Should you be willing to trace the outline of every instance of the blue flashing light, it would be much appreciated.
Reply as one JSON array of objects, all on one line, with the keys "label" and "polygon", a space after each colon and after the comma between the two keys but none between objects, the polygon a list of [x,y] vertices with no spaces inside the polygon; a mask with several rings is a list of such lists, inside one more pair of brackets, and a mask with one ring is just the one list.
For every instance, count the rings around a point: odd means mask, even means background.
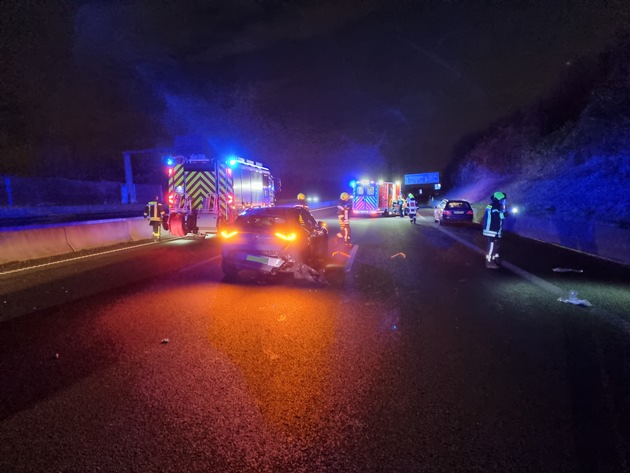
[{"label": "blue flashing light", "polygon": [[230,167],[234,167],[238,162],[238,159],[235,157],[231,157],[227,159],[227,162]]},{"label": "blue flashing light", "polygon": [[356,186],[356,180],[352,180],[351,182],[350,180],[350,187],[354,189]]},{"label": "blue flashing light", "polygon": [[173,158],[170,156],[164,158],[167,166],[173,166],[175,162]]}]

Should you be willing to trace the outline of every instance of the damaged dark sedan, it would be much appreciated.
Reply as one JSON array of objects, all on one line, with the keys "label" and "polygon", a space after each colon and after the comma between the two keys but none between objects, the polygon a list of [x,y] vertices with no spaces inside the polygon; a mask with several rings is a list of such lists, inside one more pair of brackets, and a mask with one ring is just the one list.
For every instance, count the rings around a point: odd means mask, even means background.
[{"label": "damaged dark sedan", "polygon": [[326,265],[328,258],[328,230],[323,222],[318,222],[305,207],[282,207],[274,206],[251,208],[238,215],[233,223],[222,225],[219,234],[222,246],[222,270],[227,278],[235,278],[242,269],[265,275],[295,274],[304,273],[316,274]]}]

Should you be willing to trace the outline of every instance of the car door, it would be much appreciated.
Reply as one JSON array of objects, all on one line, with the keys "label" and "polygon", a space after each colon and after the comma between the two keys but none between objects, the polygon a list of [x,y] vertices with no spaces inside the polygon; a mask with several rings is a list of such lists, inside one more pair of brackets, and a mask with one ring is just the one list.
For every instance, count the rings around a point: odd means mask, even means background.
[{"label": "car door", "polygon": [[320,226],[310,212],[305,209],[299,209],[299,218],[300,224],[308,235],[308,247],[307,252],[310,258],[315,258],[320,259],[327,256],[328,240],[328,232],[324,227]]},{"label": "car door", "polygon": [[441,220],[442,216],[442,213],[445,206],[448,201],[444,199],[435,207],[434,214],[434,220],[437,221]]}]

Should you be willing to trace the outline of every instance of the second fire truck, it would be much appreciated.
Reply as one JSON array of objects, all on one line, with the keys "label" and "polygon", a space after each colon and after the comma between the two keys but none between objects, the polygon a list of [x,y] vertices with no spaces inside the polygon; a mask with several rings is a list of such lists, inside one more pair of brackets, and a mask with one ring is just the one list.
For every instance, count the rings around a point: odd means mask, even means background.
[{"label": "second fire truck", "polygon": [[230,158],[223,162],[210,158],[203,154],[169,156],[167,161],[168,171],[168,216],[164,220],[164,229],[176,236],[184,236],[190,233],[201,236],[216,233],[222,221],[230,221],[243,210],[250,207],[274,205],[276,188],[274,179],[269,170],[260,163],[240,158]]}]

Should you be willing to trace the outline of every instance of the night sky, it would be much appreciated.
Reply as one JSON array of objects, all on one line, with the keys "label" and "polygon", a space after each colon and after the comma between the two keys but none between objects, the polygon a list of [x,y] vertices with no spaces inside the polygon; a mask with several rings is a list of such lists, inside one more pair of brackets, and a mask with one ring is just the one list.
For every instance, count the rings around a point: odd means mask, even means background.
[{"label": "night sky", "polygon": [[595,55],[610,42],[617,31],[629,27],[630,2],[626,1],[349,1],[139,1],[104,2],[72,1],[49,2],[22,1],[2,8],[3,67],[8,71],[2,83],[6,117],[16,108],[29,112],[21,130],[39,127],[61,150],[74,146],[70,141],[122,151],[168,145],[177,134],[196,134],[207,140],[217,154],[237,154],[266,164],[279,175],[342,176],[393,178],[405,173],[441,171],[447,165],[453,148],[464,135],[481,130],[500,117],[527,106],[550,91],[562,75],[581,56]]}]

